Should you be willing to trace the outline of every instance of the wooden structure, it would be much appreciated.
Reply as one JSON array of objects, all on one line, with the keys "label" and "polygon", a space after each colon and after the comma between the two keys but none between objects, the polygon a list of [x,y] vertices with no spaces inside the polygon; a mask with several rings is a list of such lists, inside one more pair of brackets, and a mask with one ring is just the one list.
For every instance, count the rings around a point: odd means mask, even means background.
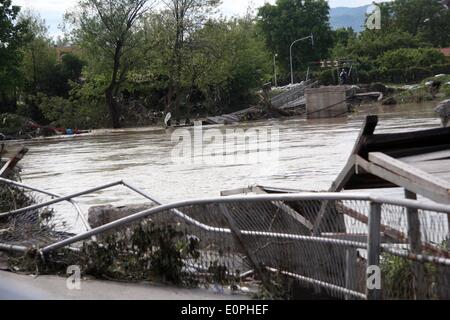
[{"label": "wooden structure", "polygon": [[13,151],[9,150],[7,150],[5,145],[4,144],[0,144],[0,163],[1,165],[3,161],[4,162],[3,166],[0,166],[0,177],[4,177],[15,168],[17,164],[21,161],[28,151],[28,149],[24,147],[20,147]]},{"label": "wooden structure", "polygon": [[[344,169],[333,184],[330,191],[337,192],[344,190],[358,190],[384,188],[403,188],[411,192],[425,197],[439,203],[450,204],[450,128],[440,128],[422,131],[388,134],[374,134],[379,120],[377,116],[370,116],[366,119],[350,158]],[[415,197],[411,195],[407,197]]]}]

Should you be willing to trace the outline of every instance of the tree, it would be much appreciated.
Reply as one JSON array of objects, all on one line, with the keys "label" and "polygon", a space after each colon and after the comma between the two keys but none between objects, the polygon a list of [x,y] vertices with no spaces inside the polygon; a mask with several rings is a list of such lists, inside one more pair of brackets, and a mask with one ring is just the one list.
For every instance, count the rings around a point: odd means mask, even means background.
[{"label": "tree", "polygon": [[[19,21],[20,21],[28,26],[26,34],[26,43],[22,46],[21,50],[23,54],[23,58],[21,66],[24,77],[24,90],[30,94],[35,94],[42,90],[44,79],[49,71],[57,63],[56,52],[48,35],[48,29],[44,20],[37,14],[28,10],[20,14]],[[51,84],[55,85],[56,83]]]},{"label": "tree", "polygon": [[334,46],[331,53],[331,57],[334,59],[341,59],[349,57],[348,46],[349,44],[357,39],[357,35],[352,28],[340,28],[332,32]]},{"label": "tree", "polygon": [[144,15],[151,9],[151,2],[147,0],[79,0],[79,10],[68,14],[65,18],[75,26],[73,33],[75,41],[84,49],[89,57],[90,65],[97,72],[106,73],[109,83],[105,90],[105,96],[113,127],[121,128],[121,112],[118,99],[121,87],[127,79],[128,74],[138,60],[135,52],[146,46],[143,42],[142,31],[142,22]]},{"label": "tree", "polygon": [[376,60],[380,68],[393,69],[406,69],[412,67],[421,67],[426,68],[435,65],[444,64],[446,59],[444,55],[436,49],[430,48],[423,48],[415,49],[401,48],[401,49],[389,51],[385,53]]},{"label": "tree", "polygon": [[24,41],[24,34],[26,30],[26,25],[17,21],[18,16],[21,8],[17,6],[12,6],[11,0],[0,0],[0,104],[2,111],[7,111],[11,94],[13,96],[12,107],[15,108],[17,92],[16,91],[19,84],[21,76],[20,71],[20,62],[21,60],[20,47]]},{"label": "tree", "polygon": [[201,45],[201,49],[194,56],[191,74],[197,76],[195,83],[207,100],[207,106],[212,113],[224,113],[238,110],[244,108],[253,102],[254,94],[265,83],[271,80],[273,68],[271,55],[265,46],[264,38],[258,32],[254,20],[249,17],[228,21],[211,21],[194,36]]},{"label": "tree", "polygon": [[277,0],[275,5],[267,4],[262,7],[258,10],[258,24],[266,40],[267,45],[273,54],[278,54],[281,65],[285,71],[289,70],[290,60],[290,46],[292,42],[300,38],[307,37],[312,33],[315,38],[314,48],[311,49],[311,43],[299,43],[295,48],[294,57],[294,64],[297,68],[304,67],[309,63],[327,57],[329,49],[332,47],[332,42],[331,29],[329,23],[329,7],[327,1],[323,0]]},{"label": "tree", "polygon": [[433,0],[398,0],[381,4],[382,12],[382,28],[383,32],[401,31],[409,33],[413,36],[417,36],[426,41],[431,42],[434,46],[443,47],[450,45],[450,10],[444,6],[439,1]]},{"label": "tree", "polygon": [[189,44],[193,33],[200,28],[206,20],[209,14],[220,2],[220,0],[162,0],[170,14],[167,17],[169,22],[173,27],[167,29],[173,34],[168,38],[171,39],[170,48],[171,52],[169,65],[172,66],[169,76],[169,85],[166,106],[166,111],[173,111],[178,117],[181,98],[181,85],[183,63],[185,64],[184,58],[191,59],[191,56],[185,57],[184,51]]}]

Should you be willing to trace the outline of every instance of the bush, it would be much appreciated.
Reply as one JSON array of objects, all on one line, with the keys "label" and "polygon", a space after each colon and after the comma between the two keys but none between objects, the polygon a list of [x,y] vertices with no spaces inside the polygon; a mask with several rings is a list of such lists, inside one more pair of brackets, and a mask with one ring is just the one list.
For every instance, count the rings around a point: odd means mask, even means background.
[{"label": "bush", "polygon": [[27,119],[18,115],[6,113],[2,114],[0,114],[0,132],[6,135],[11,135],[19,133],[20,131],[24,129],[28,121]]},{"label": "bush", "polygon": [[61,97],[48,97],[42,93],[38,94],[36,99],[40,110],[48,122],[55,127],[78,129],[89,129],[107,127],[109,123],[109,114],[106,106],[103,87],[100,83],[92,81],[83,84],[71,83],[72,88],[69,99]]},{"label": "bush", "polygon": [[101,243],[94,242],[90,243],[85,243],[82,249],[81,259],[83,272],[98,278],[139,281],[146,280],[156,280],[184,286],[196,285],[196,281],[185,269],[184,260],[196,261],[200,257],[198,240],[189,237],[184,233],[169,225],[157,226],[150,222],[140,224],[131,229],[125,229],[110,235]]},{"label": "bush", "polygon": [[377,59],[376,63],[379,67],[389,69],[405,69],[413,67],[428,67],[432,65],[441,64],[445,64],[445,56],[440,52],[435,49],[429,48],[421,48],[417,49],[405,48],[385,52],[384,54]]},{"label": "bush", "polygon": [[69,100],[59,97],[49,97],[42,95],[40,97],[41,101],[39,107],[43,114],[53,125],[57,127],[68,128],[78,128],[77,114],[77,110],[75,110],[73,103]]},{"label": "bush", "polygon": [[330,70],[325,70],[318,73],[317,75],[317,79],[319,80],[321,85],[334,85],[337,83],[336,78],[336,70],[334,69],[328,69]]}]

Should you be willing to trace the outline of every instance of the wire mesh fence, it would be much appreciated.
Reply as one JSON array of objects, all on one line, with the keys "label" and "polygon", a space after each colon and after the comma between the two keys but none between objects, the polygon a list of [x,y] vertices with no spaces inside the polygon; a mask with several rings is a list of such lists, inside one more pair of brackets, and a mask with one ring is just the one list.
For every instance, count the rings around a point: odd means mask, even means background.
[{"label": "wire mesh fence", "polygon": [[[368,291],[369,246],[373,248],[374,240],[369,227],[371,210],[374,200],[369,197],[337,194],[299,194],[286,196],[280,195],[225,198],[183,202],[176,204],[155,207],[86,232],[73,233],[69,223],[46,207],[0,217],[0,245],[15,245],[37,249],[42,253],[46,263],[58,262],[64,266],[80,265],[84,272],[101,277],[125,280],[147,280],[156,278],[178,284],[214,284],[220,286],[246,286],[259,288],[260,297],[289,298],[366,299]],[[383,299],[449,299],[449,232],[448,213],[421,209],[417,202],[405,202],[400,205],[393,201],[386,203],[380,202],[381,218],[378,223],[380,234],[377,255],[381,272],[381,290]]]},{"label": "wire mesh fence", "polygon": [[0,212],[4,214],[0,216],[0,243],[16,246],[20,246],[28,248],[41,248],[47,245],[75,235],[74,230],[81,230],[78,226],[80,222],[76,215],[70,216],[62,216],[61,213],[74,211],[69,205],[59,204],[57,207],[51,206],[39,209],[31,209],[15,214],[6,214],[20,209],[24,207],[32,206],[37,202],[45,200],[38,194],[31,191],[25,191],[19,188],[0,182]]},{"label": "wire mesh fence", "polygon": [[389,242],[384,244],[381,264],[383,279],[383,293],[385,299],[441,299],[446,300],[450,299],[450,267],[449,260],[450,256],[449,245],[449,213],[417,209],[393,205],[383,205],[383,223],[392,226],[393,234]]}]

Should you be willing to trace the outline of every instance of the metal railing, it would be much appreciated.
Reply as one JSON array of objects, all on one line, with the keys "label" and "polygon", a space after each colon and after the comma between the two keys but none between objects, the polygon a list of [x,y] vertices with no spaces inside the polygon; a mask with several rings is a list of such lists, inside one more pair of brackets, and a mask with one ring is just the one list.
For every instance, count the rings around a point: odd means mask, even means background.
[{"label": "metal railing", "polygon": [[281,107],[287,104],[292,101],[296,100],[305,95],[305,91],[306,89],[311,87],[317,83],[311,80],[309,80],[302,84],[299,84],[291,89],[276,96],[271,99],[271,102],[274,107]]},{"label": "metal railing", "polygon": [[[24,208],[0,214],[0,218],[10,219],[66,201],[71,202],[78,197],[121,185],[142,196],[157,206],[75,235],[68,235],[61,239],[47,240],[40,244],[39,251],[44,255],[84,242],[109,232],[122,230],[138,223],[149,221],[165,224],[182,225],[185,231],[203,240],[201,261],[187,261],[186,264],[204,272],[214,259],[233,268],[245,268],[244,275],[259,270],[261,279],[264,271],[294,279],[306,286],[312,286],[316,291],[325,290],[326,295],[346,299],[376,299],[397,297],[395,286],[388,282],[389,291],[367,285],[369,267],[391,270],[387,264],[394,257],[404,259],[411,270],[413,285],[421,288],[422,293],[412,290],[415,298],[427,297],[429,290],[426,283],[427,264],[432,264],[437,271],[433,271],[434,287],[439,286],[450,291],[450,285],[447,280],[450,264],[450,252],[448,247],[450,206],[412,200],[346,193],[309,193],[222,197],[181,201],[168,204],[163,204],[127,181],[119,181],[65,196],[59,196],[31,187],[2,179],[4,183],[47,194],[58,198]],[[328,215],[321,217],[323,224],[320,234],[315,234],[308,229],[325,203]],[[0,235],[0,250],[26,252],[29,247],[14,243],[3,242]],[[417,217],[419,232],[412,232],[411,217]],[[414,242],[419,242],[419,249],[413,247]]]}]

